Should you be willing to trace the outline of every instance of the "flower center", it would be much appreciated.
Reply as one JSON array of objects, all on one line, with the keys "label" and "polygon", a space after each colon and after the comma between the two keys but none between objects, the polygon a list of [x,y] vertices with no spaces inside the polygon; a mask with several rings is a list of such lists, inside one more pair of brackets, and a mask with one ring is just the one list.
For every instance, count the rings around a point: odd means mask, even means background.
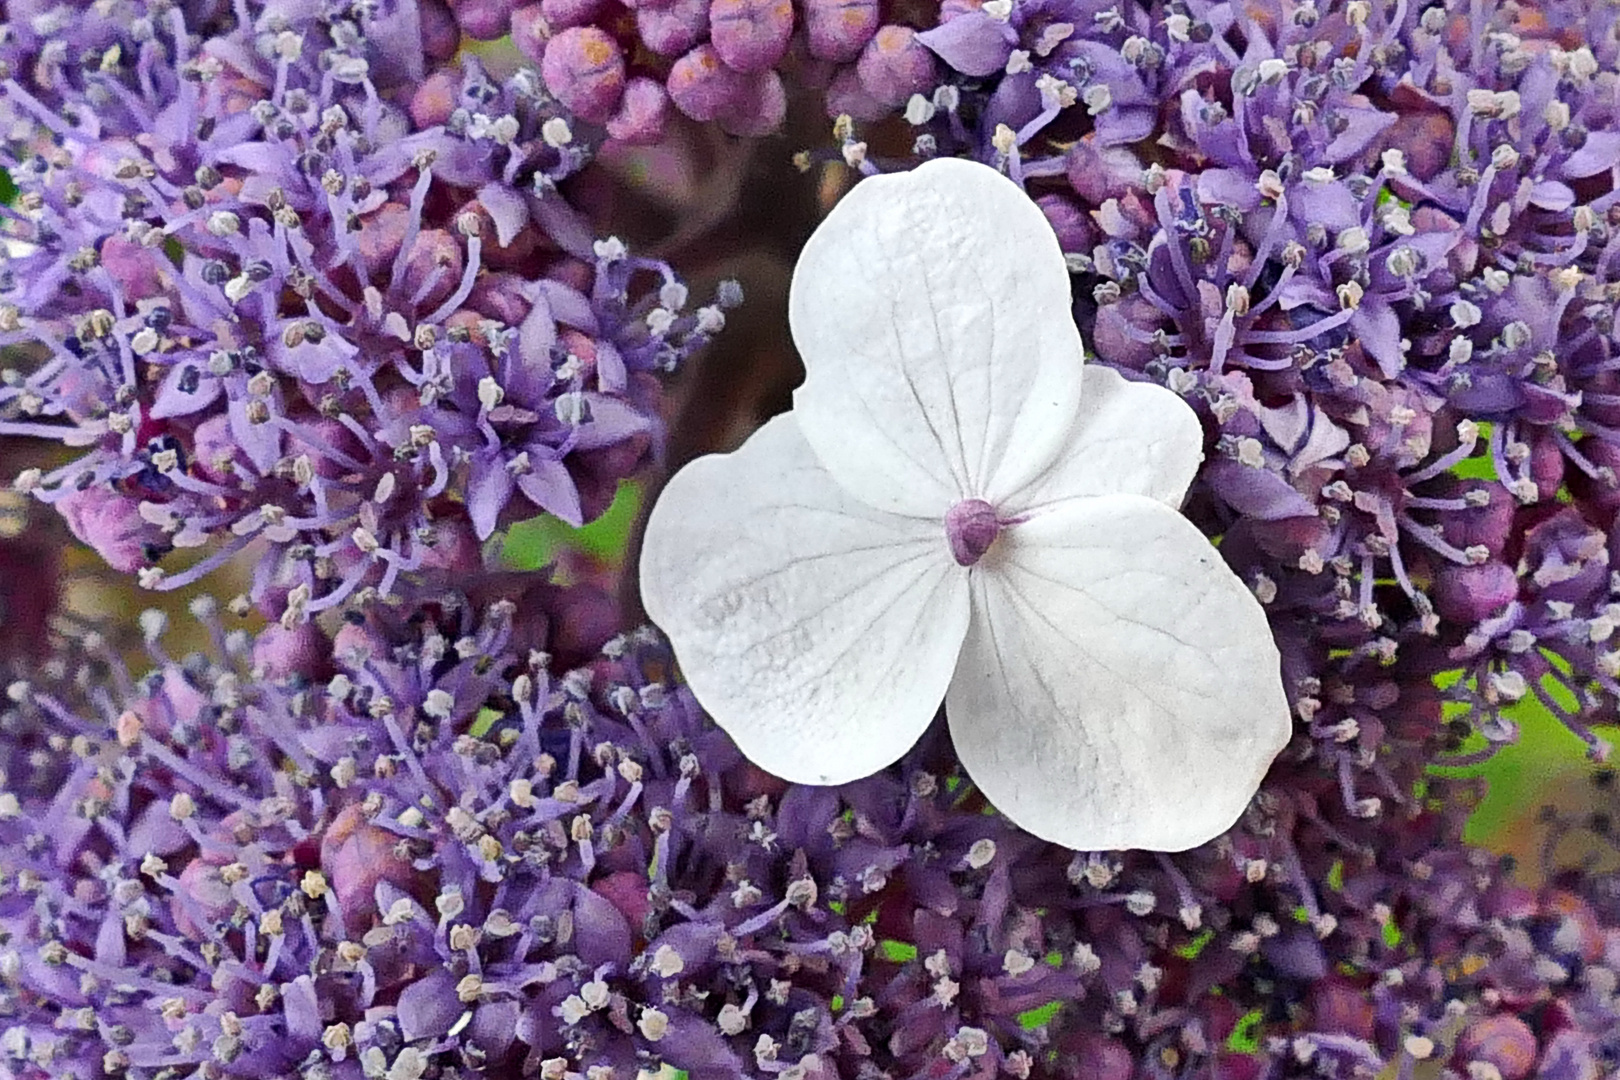
[{"label": "flower center", "polygon": [[953,557],[960,566],[971,566],[978,562],[993,544],[1003,527],[993,506],[980,499],[965,499],[950,508],[945,517],[946,536]]}]

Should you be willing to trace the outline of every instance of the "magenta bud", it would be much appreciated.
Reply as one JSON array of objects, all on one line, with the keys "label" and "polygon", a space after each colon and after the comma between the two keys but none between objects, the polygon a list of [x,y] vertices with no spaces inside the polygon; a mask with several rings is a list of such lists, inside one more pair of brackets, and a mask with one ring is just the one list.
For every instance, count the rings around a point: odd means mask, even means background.
[{"label": "magenta bud", "polygon": [[436,63],[441,63],[453,57],[460,46],[461,32],[453,14],[442,0],[419,0],[418,5],[422,42],[426,59]]},{"label": "magenta bud", "polygon": [[747,91],[754,85],[754,81],[726,66],[721,60],[712,45],[703,44],[680,58],[672,66],[666,85],[670,98],[685,115],[698,122],[709,122],[739,107]]},{"label": "magenta bud", "polygon": [[711,41],[724,63],[741,72],[759,72],[772,68],[785,55],[794,24],[791,0],[710,0],[709,15]]},{"label": "magenta bud", "polygon": [[513,0],[460,0],[455,9],[455,17],[465,35],[475,40],[486,41],[498,40],[508,33],[514,4]]},{"label": "magenta bud", "polygon": [[1441,569],[1436,582],[1436,608],[1443,618],[1471,626],[1499,611],[1518,596],[1518,580],[1513,568],[1499,562],[1488,562],[1473,566],[1448,565]]},{"label": "magenta bud", "polygon": [[971,566],[978,562],[990,548],[1000,533],[1002,527],[994,507],[980,499],[967,499],[959,502],[950,508],[945,517],[946,536],[953,557],[960,566]]},{"label": "magenta bud", "polygon": [[603,123],[611,117],[618,107],[625,85],[625,68],[623,55],[617,43],[605,32],[595,27],[571,27],[552,37],[545,47],[542,68],[543,79],[551,93],[578,117],[592,123]]},{"label": "magenta bud", "polygon": [[749,86],[729,110],[719,117],[719,124],[727,133],[741,137],[759,137],[770,134],[777,130],[785,119],[787,106],[786,92],[781,79],[773,69],[752,76]]},{"label": "magenta bud", "polygon": [[617,113],[607,121],[606,128],[610,137],[628,144],[641,145],[655,143],[662,137],[669,105],[669,98],[663,86],[656,81],[645,77],[637,76],[628,81]]},{"label": "magenta bud", "polygon": [[934,54],[916,39],[915,31],[904,26],[891,25],[880,28],[864,48],[857,63],[857,71],[863,86],[875,100],[891,108],[903,105],[914,93],[924,93],[932,89],[936,79]]},{"label": "magenta bud", "polygon": [[542,63],[547,43],[551,33],[551,27],[544,14],[542,3],[531,3],[518,7],[513,11],[510,22],[510,32],[514,43],[523,55],[536,64]]},{"label": "magenta bud", "polygon": [[213,415],[202,421],[193,432],[191,453],[194,467],[202,478],[214,483],[225,482],[235,475],[235,470],[242,468],[251,469],[230,426],[229,416],[222,412]]},{"label": "magenta bud", "polygon": [[878,0],[804,0],[803,13],[810,53],[817,58],[837,63],[847,63],[857,58],[876,32],[880,21],[880,5]]},{"label": "magenta bud", "polygon": [[101,247],[100,264],[121,287],[127,300],[142,300],[157,296],[165,291],[165,279],[173,266],[160,249],[149,248],[114,234],[107,238]]},{"label": "magenta bud", "polygon": [[1517,1017],[1504,1013],[1484,1018],[1470,1025],[1458,1041],[1458,1053],[1466,1061],[1486,1062],[1495,1066],[1505,1080],[1523,1080],[1534,1067],[1539,1053],[1538,1040],[1527,1024]]},{"label": "magenta bud", "polygon": [[637,29],[644,45],[653,52],[665,56],[677,56],[685,52],[702,40],[708,29],[708,0],[672,0],[660,5],[643,4],[636,9]]},{"label": "magenta bud", "polygon": [[447,121],[456,107],[460,86],[460,79],[453,73],[441,70],[433,73],[417,87],[409,106],[410,116],[417,127],[423,129],[440,125]]},{"label": "magenta bud", "polygon": [[554,31],[594,23],[607,9],[609,0],[543,0],[540,6],[544,17]]},{"label": "magenta bud", "polygon": [[414,883],[415,875],[409,859],[398,851],[398,836],[369,823],[359,805],[349,805],[338,813],[322,838],[320,855],[321,867],[335,896],[343,921],[351,932],[367,929],[377,912],[375,894],[377,883],[386,880],[407,892]]}]

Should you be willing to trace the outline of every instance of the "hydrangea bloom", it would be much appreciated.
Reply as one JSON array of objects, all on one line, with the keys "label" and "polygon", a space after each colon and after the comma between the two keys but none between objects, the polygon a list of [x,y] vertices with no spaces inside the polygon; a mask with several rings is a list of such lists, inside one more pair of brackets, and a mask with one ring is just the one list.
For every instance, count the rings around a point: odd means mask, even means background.
[{"label": "hydrangea bloom", "polygon": [[1176,508],[1201,458],[1202,432],[1192,411],[1168,392],[1083,363],[1064,262],[1043,216],[1011,183],[981,164],[940,159],[905,175],[867,180],[846,196],[808,243],[795,272],[789,314],[809,374],[791,413],[770,422],[734,454],[693,464],[671,481],[650,518],[642,556],[642,591],[650,614],[670,635],[698,698],[758,765],[799,782],[841,784],[889,765],[918,739],[944,696],[955,746],[970,774],[996,807],[1036,834],[1080,848],[1186,848],[1207,840],[1234,822],[1293,727],[1262,608]]},{"label": "hydrangea bloom", "polygon": [[[387,49],[393,32],[368,18],[241,5],[245,20],[198,44],[176,7],[159,18],[132,4],[92,23],[108,51],[94,70],[34,63],[27,86],[7,82],[0,105],[17,138],[8,145],[20,191],[15,225],[33,249],[11,260],[0,294],[0,334],[24,365],[0,385],[0,433],[56,438],[81,452],[68,464],[23,475],[19,486],[57,507],[80,538],[151,587],[172,588],[197,578],[256,541],[272,548],[253,591],[275,615],[303,618],[366,588],[388,592],[400,574],[475,561],[478,543],[507,522],[544,510],[575,523],[600,512],[658,438],[656,373],[672,368],[724,324],[719,306],[696,307],[666,264],[630,256],[617,240],[592,244],[553,186],[584,160],[531,73],[497,84],[469,61],[443,111],[418,131],[406,106],[431,111]],[[186,548],[211,550],[181,566]]]}]

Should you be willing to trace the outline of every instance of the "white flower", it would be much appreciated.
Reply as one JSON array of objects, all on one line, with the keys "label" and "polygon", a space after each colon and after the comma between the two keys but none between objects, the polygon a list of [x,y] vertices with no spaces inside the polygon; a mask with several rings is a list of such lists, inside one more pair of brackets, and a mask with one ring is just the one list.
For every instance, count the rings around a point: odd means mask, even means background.
[{"label": "white flower", "polygon": [[866,178],[831,212],[804,249],[790,288],[790,326],[808,372],[790,413],[771,420],[734,453],[697,459],[672,478],[650,516],[641,563],[641,589],[650,616],[667,632],[696,697],[754,763],[794,782],[840,785],[898,760],[926,730],[943,697],[955,749],[973,780],[998,810],[1032,833],[1072,847],[1182,849],[1207,841],[1233,824],[1292,729],[1275,647],[1260,604],[1177,508],[1201,460],[1202,431],[1194,412],[1173,393],[1084,362],[1063,255],[1043,215],[1022,191],[988,166],[943,158],[906,173]]}]

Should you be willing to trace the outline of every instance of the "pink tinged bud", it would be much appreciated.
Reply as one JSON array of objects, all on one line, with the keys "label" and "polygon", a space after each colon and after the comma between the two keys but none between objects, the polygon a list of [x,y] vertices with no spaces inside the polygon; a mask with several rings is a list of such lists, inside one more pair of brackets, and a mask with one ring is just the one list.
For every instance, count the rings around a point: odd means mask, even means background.
[{"label": "pink tinged bud", "polygon": [[1442,617],[1464,625],[1473,625],[1497,612],[1518,596],[1518,580],[1513,568],[1498,562],[1487,562],[1476,566],[1446,565],[1439,573],[1436,584],[1436,607]]},{"label": "pink tinged bud", "polygon": [[[388,272],[403,243],[410,219],[409,207],[397,202],[388,202],[362,219],[356,243],[369,275],[375,277]],[[424,84],[423,90],[428,89],[428,84]]]},{"label": "pink tinged bud", "polygon": [[274,622],[268,626],[254,639],[252,658],[254,669],[262,671],[267,678],[277,680],[297,675],[312,679],[321,675],[330,653],[330,644],[314,621],[297,624],[289,630]]},{"label": "pink tinged bud", "polygon": [[385,880],[409,892],[415,877],[409,859],[396,851],[399,838],[391,833],[368,823],[359,805],[350,805],[340,812],[329,827],[321,843],[321,867],[334,893],[345,924],[351,932],[367,929],[377,912],[375,893],[377,884]]},{"label": "pink tinged bud", "polygon": [[554,31],[595,23],[608,9],[610,0],[542,0],[540,7],[544,17]]},{"label": "pink tinged bud", "polygon": [[1060,195],[1045,195],[1035,201],[1053,228],[1065,253],[1089,252],[1097,241],[1097,232],[1088,216],[1072,201]]},{"label": "pink tinged bud", "polygon": [[828,116],[833,117],[846,114],[858,121],[871,122],[883,119],[892,113],[892,108],[875,99],[863,86],[854,67],[846,67],[835,75],[826,93],[826,109]]},{"label": "pink tinged bud", "polygon": [[426,59],[436,63],[441,63],[453,57],[460,46],[460,29],[448,6],[440,0],[419,0],[418,6],[422,40]]},{"label": "pink tinged bud", "polygon": [[407,299],[414,299],[422,292],[416,306],[429,310],[449,297],[458,286],[463,270],[463,256],[460,244],[449,232],[442,230],[425,230],[419,233],[408,254],[404,286]]},{"label": "pink tinged bud", "polygon": [[978,562],[994,543],[1002,528],[994,507],[981,499],[969,499],[958,502],[945,515],[946,536],[953,557],[960,566],[971,566]]},{"label": "pink tinged bud", "polygon": [[429,76],[415,91],[409,107],[411,118],[418,128],[427,128],[442,124],[448,120],[456,106],[459,89],[459,80],[450,71],[438,71]]},{"label": "pink tinged bud", "polygon": [[632,927],[642,926],[651,910],[649,895],[649,883],[644,875],[631,871],[620,871],[605,875],[590,886],[592,890],[610,902],[622,914]]},{"label": "pink tinged bud", "polygon": [[913,93],[925,93],[933,89],[936,79],[934,54],[916,39],[915,31],[906,27],[890,25],[880,28],[863,50],[857,63],[857,71],[863,86],[874,99],[890,107],[898,107],[906,103]]},{"label": "pink tinged bud", "polygon": [[685,115],[698,122],[709,122],[736,109],[755,80],[731,69],[722,62],[713,46],[704,43],[682,57],[672,66],[666,85],[670,98]]},{"label": "pink tinged bud", "polygon": [[647,145],[657,142],[663,134],[669,107],[669,98],[662,84],[654,80],[639,76],[629,79],[617,113],[607,121],[606,128],[611,138],[633,145]]},{"label": "pink tinged bud", "polygon": [[1538,1041],[1526,1023],[1513,1015],[1500,1014],[1484,1018],[1470,1026],[1460,1038],[1458,1048],[1460,1056],[1467,1061],[1484,1061],[1496,1066],[1504,1080],[1523,1080],[1534,1067],[1538,1054]]},{"label": "pink tinged bud", "polygon": [[817,58],[837,63],[846,63],[856,59],[877,30],[880,18],[879,0],[804,0],[803,9],[810,53]]},{"label": "pink tinged bud", "polygon": [[542,64],[542,74],[548,89],[576,116],[591,123],[603,123],[613,115],[618,106],[625,87],[625,68],[623,55],[615,41],[601,29],[587,26],[567,28],[551,39],[545,48]]},{"label": "pink tinged bud", "polygon": [[460,0],[455,9],[455,17],[465,35],[475,40],[490,41],[504,37],[508,33],[514,0]]},{"label": "pink tinged bud", "polygon": [[671,0],[659,5],[643,4],[636,9],[636,21],[638,33],[644,45],[652,52],[665,56],[677,56],[685,52],[702,40],[708,29],[708,0]]},{"label": "pink tinged bud", "polygon": [[793,12],[791,0],[711,0],[709,11],[711,39],[723,62],[737,71],[756,72],[770,69],[785,55],[793,27]]},{"label": "pink tinged bud", "polygon": [[160,250],[149,248],[119,236],[110,236],[102,245],[100,257],[101,265],[123,290],[126,300],[137,301],[160,295],[165,289],[167,270],[173,267]]},{"label": "pink tinged bud", "polygon": [[138,501],[101,486],[93,486],[60,499],[55,505],[76,537],[91,547],[116,571],[131,573],[147,564],[143,548],[146,539],[157,536],[155,531],[140,518]]},{"label": "pink tinged bud", "polygon": [[787,105],[786,92],[780,77],[773,69],[751,77],[749,87],[731,109],[719,117],[719,124],[727,133],[741,137],[759,137],[770,134],[778,129],[785,118]]},{"label": "pink tinged bud", "polygon": [[236,907],[230,886],[224,881],[219,864],[194,857],[179,873],[175,893],[170,899],[170,905],[177,929],[186,937],[194,941],[212,940],[216,936],[211,929],[215,924],[228,918]]},{"label": "pink tinged bud", "polygon": [[514,43],[521,53],[536,64],[542,63],[547,43],[553,29],[545,16],[542,3],[530,3],[519,7],[513,11],[510,22],[510,32]]},{"label": "pink tinged bud", "polygon": [[195,469],[203,479],[216,483],[224,482],[233,475],[236,468],[251,471],[251,466],[231,430],[228,416],[222,413],[211,416],[198,425],[193,434],[192,457]]}]

